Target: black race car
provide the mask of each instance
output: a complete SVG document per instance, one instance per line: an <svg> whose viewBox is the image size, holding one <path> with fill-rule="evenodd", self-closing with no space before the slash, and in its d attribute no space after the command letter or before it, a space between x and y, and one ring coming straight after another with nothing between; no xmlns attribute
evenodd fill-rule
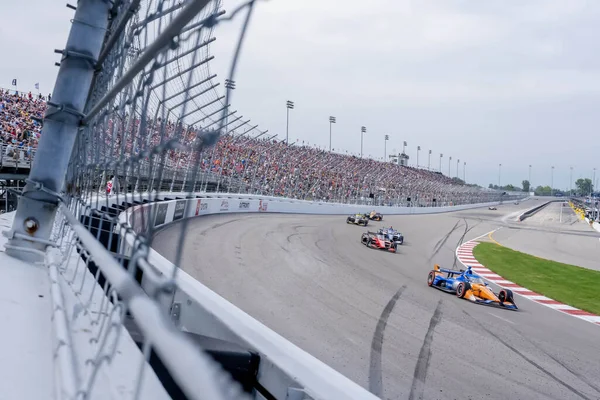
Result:
<svg viewBox="0 0 600 400"><path fill-rule="evenodd" d="M354 224L358 225L367 226L369 219L362 214L355 214L347 217L347 221L345 221L349 224Z"/></svg>

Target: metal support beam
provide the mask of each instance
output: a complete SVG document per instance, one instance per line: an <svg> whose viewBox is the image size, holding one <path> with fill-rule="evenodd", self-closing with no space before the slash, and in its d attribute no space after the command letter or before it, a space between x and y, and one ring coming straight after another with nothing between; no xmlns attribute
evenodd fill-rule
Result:
<svg viewBox="0 0 600 400"><path fill-rule="evenodd" d="M185 8L174 18L168 26L156 39L153 43L149 45L137 59L133 66L121 77L104 97L102 98L89 110L82 123L86 124L90 121L119 93L145 68L147 64L151 62L158 53L166 48L172 41L174 36L181 32L182 28L186 26L209 2L209 0L192 0L187 3Z"/></svg>
<svg viewBox="0 0 600 400"><path fill-rule="evenodd" d="M96 61L101 51L109 20L110 3L103 0L81 0L78 4L60 66L53 92L52 102L48 102L40 141L27 184L20 199L12 229L8 234L10 239L6 247L6 253L18 258L29 261L39 260L48 244L60 198L59 194L64 188L67 169L83 115L85 104L94 76Z"/></svg>

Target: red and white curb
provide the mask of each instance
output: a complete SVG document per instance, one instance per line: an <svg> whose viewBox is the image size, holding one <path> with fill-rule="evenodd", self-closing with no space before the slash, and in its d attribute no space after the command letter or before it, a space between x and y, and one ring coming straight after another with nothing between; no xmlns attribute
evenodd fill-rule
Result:
<svg viewBox="0 0 600 400"><path fill-rule="evenodd" d="M490 270L477 261L473 255L473 248L479 244L478 237L463 244L456 249L456 255L459 261L466 266L470 266L479 276L504 288L509 289L514 293L540 304L553 309L598 325L600 325L600 316L576 308L559 302L520 286L504 278Z"/></svg>

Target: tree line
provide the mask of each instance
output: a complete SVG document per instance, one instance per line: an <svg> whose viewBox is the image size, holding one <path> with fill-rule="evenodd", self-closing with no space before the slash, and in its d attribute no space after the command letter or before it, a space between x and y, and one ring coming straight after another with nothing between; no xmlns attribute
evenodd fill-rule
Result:
<svg viewBox="0 0 600 400"><path fill-rule="evenodd" d="M578 195L585 196L593 192L594 186L593 188L592 180L588 178L579 178L575 183L575 189L570 190L563 190L555 188L554 189L549 186L538 186L532 189L530 182L527 180L523 180L521 187L515 186L511 184L508 184L504 186L495 185L490 183L488 188L492 189L508 191L527 192L533 191L536 196L544 196L559 195L574 196Z"/></svg>

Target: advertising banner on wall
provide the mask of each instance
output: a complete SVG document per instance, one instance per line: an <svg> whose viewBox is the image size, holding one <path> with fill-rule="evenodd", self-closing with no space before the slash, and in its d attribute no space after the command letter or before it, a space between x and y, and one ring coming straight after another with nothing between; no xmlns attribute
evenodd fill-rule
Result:
<svg viewBox="0 0 600 400"><path fill-rule="evenodd" d="M175 209L173 219L175 221L183 218L184 214L185 214L186 200L178 200L175 205Z"/></svg>
<svg viewBox="0 0 600 400"><path fill-rule="evenodd" d="M156 227L165 223L168 209L168 204L166 203L159 203L157 209L156 217L154 226Z"/></svg>
<svg viewBox="0 0 600 400"><path fill-rule="evenodd" d="M135 233L138 234L147 231L150 213L150 207L146 206L144 207L140 207L134 210L131 221L132 227Z"/></svg>
<svg viewBox="0 0 600 400"><path fill-rule="evenodd" d="M196 210L195 214L196 216L198 215L202 212L206 212L208 209L208 203L203 199L199 199L197 202Z"/></svg>

